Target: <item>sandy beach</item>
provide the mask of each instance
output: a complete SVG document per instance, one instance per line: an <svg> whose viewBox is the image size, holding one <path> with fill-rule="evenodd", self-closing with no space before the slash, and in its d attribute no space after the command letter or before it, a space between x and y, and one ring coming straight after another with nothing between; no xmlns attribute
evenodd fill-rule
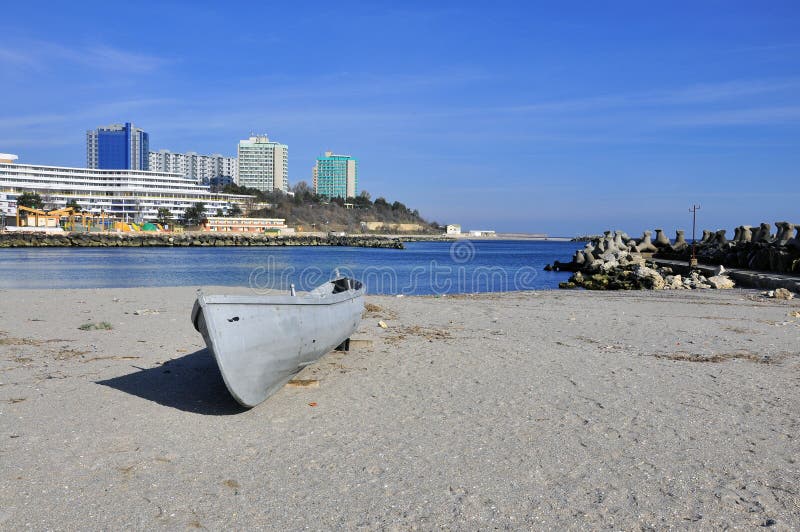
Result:
<svg viewBox="0 0 800 532"><path fill-rule="evenodd" d="M347 353L330 353L298 376L319 381L318 387L286 387L258 407L243 411L228 395L215 364L189 320L194 288L0 291L0 529L335 529L645 528L800 527L800 302L769 300L746 290L603 293L553 291L449 297L371 297L357 337L372 341ZM80 330L82 324L108 322L112 329Z"/></svg>

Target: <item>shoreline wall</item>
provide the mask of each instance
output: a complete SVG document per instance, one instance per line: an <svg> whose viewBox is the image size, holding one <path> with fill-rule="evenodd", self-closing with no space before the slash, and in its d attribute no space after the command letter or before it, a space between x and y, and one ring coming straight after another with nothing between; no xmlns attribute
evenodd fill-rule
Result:
<svg viewBox="0 0 800 532"><path fill-rule="evenodd" d="M231 247L272 246L340 246L395 249L405 249L402 240L392 238L368 236L276 236L221 233L134 233L62 233L22 232L0 233L0 248L49 247Z"/></svg>

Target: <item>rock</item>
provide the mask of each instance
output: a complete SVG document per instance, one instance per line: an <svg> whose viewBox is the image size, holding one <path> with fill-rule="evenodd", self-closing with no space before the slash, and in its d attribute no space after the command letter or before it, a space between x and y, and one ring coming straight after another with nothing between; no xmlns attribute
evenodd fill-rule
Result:
<svg viewBox="0 0 800 532"><path fill-rule="evenodd" d="M651 240L651 231L644 231L642 239L636 247L637 252L656 252L657 248L653 244Z"/></svg>
<svg viewBox="0 0 800 532"><path fill-rule="evenodd" d="M744 225L740 234L740 242L745 243L751 242L752 238L752 235L751 226L747 225Z"/></svg>
<svg viewBox="0 0 800 532"><path fill-rule="evenodd" d="M685 239L685 235L683 230L676 230L676 237L675 242L672 247L674 251L681 251L687 249L688 245Z"/></svg>
<svg viewBox="0 0 800 532"><path fill-rule="evenodd" d="M770 225L767 223L761 223L758 230L758 239L754 233L753 239L753 243L754 242L770 243L772 240L770 232Z"/></svg>
<svg viewBox="0 0 800 532"><path fill-rule="evenodd" d="M795 227L796 235L787 242L787 246L800 253L800 224L796 224Z"/></svg>
<svg viewBox="0 0 800 532"><path fill-rule="evenodd" d="M619 267L620 266L619 262L615 259L609 259L600 266L601 271L608 272Z"/></svg>
<svg viewBox="0 0 800 532"><path fill-rule="evenodd" d="M717 289L730 289L734 288L735 284L730 278L724 275L716 275L708 278L708 283L712 288Z"/></svg>
<svg viewBox="0 0 800 532"><path fill-rule="evenodd" d="M780 300L790 300L794 298L794 294L787 289L783 288L777 288L779 289L769 291L765 295L768 297Z"/></svg>
<svg viewBox="0 0 800 532"><path fill-rule="evenodd" d="M795 230L794 224L787 222L776 222L775 225L779 228L778 233L776 237L776 242L778 246L786 246L789 240L791 240L793 235L792 234Z"/></svg>
<svg viewBox="0 0 800 532"><path fill-rule="evenodd" d="M664 289L665 285L665 280L656 270L645 266L636 266L633 271L636 278L641 281L642 285L646 288L657 290Z"/></svg>
<svg viewBox="0 0 800 532"><path fill-rule="evenodd" d="M669 240L665 235L662 229L656 229L656 237L654 245L658 248L669 247L671 244Z"/></svg>
<svg viewBox="0 0 800 532"><path fill-rule="evenodd" d="M603 265L604 264L602 260L598 259L596 259L589 264L588 269L588 270L593 272L597 272L601 270Z"/></svg>

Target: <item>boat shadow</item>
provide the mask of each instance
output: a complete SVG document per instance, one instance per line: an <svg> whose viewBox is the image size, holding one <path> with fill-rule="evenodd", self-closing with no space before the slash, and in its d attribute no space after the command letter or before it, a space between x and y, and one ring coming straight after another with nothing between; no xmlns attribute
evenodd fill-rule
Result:
<svg viewBox="0 0 800 532"><path fill-rule="evenodd" d="M242 413L248 410L237 403L229 393L214 358L206 348L176 359L170 360L157 367L144 369L122 376L95 382L169 407L189 412L207 415L230 415Z"/></svg>

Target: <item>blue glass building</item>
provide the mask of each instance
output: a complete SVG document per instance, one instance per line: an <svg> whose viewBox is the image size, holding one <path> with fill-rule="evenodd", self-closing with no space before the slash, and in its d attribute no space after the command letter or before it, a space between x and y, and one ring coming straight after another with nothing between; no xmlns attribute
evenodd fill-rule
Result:
<svg viewBox="0 0 800 532"><path fill-rule="evenodd" d="M116 124L87 131L87 167L95 169L116 169L149 170L149 134L139 128L134 127L132 123Z"/></svg>

